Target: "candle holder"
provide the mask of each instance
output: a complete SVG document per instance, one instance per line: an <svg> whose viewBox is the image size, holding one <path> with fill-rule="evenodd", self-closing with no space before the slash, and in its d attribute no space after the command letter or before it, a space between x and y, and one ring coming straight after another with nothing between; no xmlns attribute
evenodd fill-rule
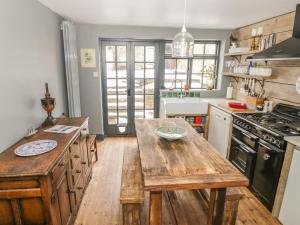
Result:
<svg viewBox="0 0 300 225"><path fill-rule="evenodd" d="M41 104L43 108L47 113L47 117L43 123L42 126L49 126L54 125L56 124L56 120L52 115L52 111L54 110L55 106L55 98L52 98L50 95L48 87L48 83L45 83L45 90L46 88L45 98L42 98L41 100Z"/></svg>

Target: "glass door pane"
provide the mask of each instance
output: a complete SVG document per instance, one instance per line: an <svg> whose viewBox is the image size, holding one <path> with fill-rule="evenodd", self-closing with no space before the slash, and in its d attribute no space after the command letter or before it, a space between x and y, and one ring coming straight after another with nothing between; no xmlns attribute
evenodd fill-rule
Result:
<svg viewBox="0 0 300 225"><path fill-rule="evenodd" d="M150 119L154 118L155 114L155 105L156 99L155 101L156 95L155 88L157 69L157 64L156 59L157 49L155 44L141 43L134 43L134 94L134 115L135 119Z"/></svg>
<svg viewBox="0 0 300 225"><path fill-rule="evenodd" d="M102 61L104 80L103 79L104 85L104 101L105 114L104 118L106 118L106 133L109 134L128 133L128 117L129 103L128 92L130 81L128 64L129 48L127 42L104 42L102 46Z"/></svg>

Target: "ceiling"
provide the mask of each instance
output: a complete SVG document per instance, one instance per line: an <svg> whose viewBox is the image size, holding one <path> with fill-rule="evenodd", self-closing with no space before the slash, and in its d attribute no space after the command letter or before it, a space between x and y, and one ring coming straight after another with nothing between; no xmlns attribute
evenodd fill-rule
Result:
<svg viewBox="0 0 300 225"><path fill-rule="evenodd" d="M184 0L38 0L43 4L64 17L80 23L102 24L113 25L130 25L149 26L172 27L181 27L183 19ZM300 0L207 0L187 0L187 27L200 28L223 29L231 29L236 28L289 12L294 11L297 3L300 3Z"/></svg>

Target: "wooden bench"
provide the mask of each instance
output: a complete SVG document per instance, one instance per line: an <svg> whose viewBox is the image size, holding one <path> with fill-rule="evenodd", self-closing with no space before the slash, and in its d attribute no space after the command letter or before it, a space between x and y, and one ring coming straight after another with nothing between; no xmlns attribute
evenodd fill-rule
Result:
<svg viewBox="0 0 300 225"><path fill-rule="evenodd" d="M134 147L129 147L124 149L123 164L122 175L120 197L120 203L122 204L123 220L123 225L141 225L142 215L142 211L144 200L143 178L142 176L140 159L138 147L137 145Z"/></svg>
<svg viewBox="0 0 300 225"><path fill-rule="evenodd" d="M239 203L239 202L243 197L244 195L240 188L227 188L225 205L224 220L223 225L235 225L238 211ZM208 211L210 211L214 208L213 206L208 203L210 203L209 199L212 198L216 197L218 196L211 195L209 194L209 190L203 189L205 190L199 190L199 192L204 198L207 202L208 206ZM209 212L212 213L214 212Z"/></svg>

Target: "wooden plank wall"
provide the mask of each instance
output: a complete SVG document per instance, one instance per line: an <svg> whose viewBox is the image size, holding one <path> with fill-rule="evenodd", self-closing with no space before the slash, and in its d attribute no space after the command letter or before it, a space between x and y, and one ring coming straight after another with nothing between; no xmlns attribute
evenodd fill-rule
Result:
<svg viewBox="0 0 300 225"><path fill-rule="evenodd" d="M295 61L269 61L267 65L273 67L273 79L265 82L265 87L266 95L272 100L276 103L281 102L295 105L300 106L300 95L298 95L295 88L295 84L298 77L300 77L300 60ZM295 11L287 14L276 17L253 24L237 29L233 32L235 36L239 39L239 46L243 47L247 47L251 46L251 32L252 28L263 27L263 36L266 37L270 34L275 33L276 35L276 44L292 36L293 26L294 25ZM244 82L240 78L239 83L233 82L234 90L234 96L238 99L243 100L245 96L238 91ZM245 60L247 56L243 56L241 60L241 64L246 65L248 64ZM260 89L260 86L257 82L256 88L259 93ZM265 65L265 62L261 62L257 65Z"/></svg>

